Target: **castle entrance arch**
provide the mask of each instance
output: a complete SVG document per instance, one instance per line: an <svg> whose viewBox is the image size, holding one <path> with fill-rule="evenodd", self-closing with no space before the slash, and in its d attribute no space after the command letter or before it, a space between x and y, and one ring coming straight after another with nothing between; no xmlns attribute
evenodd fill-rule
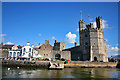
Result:
<svg viewBox="0 0 120 80"><path fill-rule="evenodd" d="M97 57L95 55L94 60L95 61L97 61Z"/></svg>
<svg viewBox="0 0 120 80"><path fill-rule="evenodd" d="M55 59L60 59L61 57L61 55L60 54L56 54L55 57Z"/></svg>

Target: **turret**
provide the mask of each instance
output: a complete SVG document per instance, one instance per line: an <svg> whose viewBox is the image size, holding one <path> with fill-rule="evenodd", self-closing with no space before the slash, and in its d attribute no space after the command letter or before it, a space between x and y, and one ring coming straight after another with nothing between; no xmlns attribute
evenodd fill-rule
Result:
<svg viewBox="0 0 120 80"><path fill-rule="evenodd" d="M93 27L93 23L88 24L86 25L87 29L91 28L95 28Z"/></svg>
<svg viewBox="0 0 120 80"><path fill-rule="evenodd" d="M102 17L98 16L100 17L96 17L96 24L98 29L102 29Z"/></svg>
<svg viewBox="0 0 120 80"><path fill-rule="evenodd" d="M34 44L33 44L30 46L34 48Z"/></svg>
<svg viewBox="0 0 120 80"><path fill-rule="evenodd" d="M80 19L79 24L79 31L80 31L84 30L85 26L83 25L85 24L84 20L81 21Z"/></svg>
<svg viewBox="0 0 120 80"><path fill-rule="evenodd" d="M75 48L77 46L77 42L75 42Z"/></svg>
<svg viewBox="0 0 120 80"><path fill-rule="evenodd" d="M55 43L58 43L58 40L55 40Z"/></svg>

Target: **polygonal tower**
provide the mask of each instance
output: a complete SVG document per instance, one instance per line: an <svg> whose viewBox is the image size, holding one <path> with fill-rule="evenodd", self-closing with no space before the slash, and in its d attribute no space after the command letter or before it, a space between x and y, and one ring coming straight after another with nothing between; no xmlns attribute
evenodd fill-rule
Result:
<svg viewBox="0 0 120 80"><path fill-rule="evenodd" d="M96 17L96 22L97 26L98 27L94 28L93 23L91 23L87 25L86 24L86 29L84 25L85 23L82 19L82 22L80 19L79 24L79 30L80 44L80 48L82 52L81 54L82 54L81 58L82 60L95 61L100 61L107 62L108 60L107 54L106 41L103 37L103 33L102 22L102 17L98 16L100 17Z"/></svg>

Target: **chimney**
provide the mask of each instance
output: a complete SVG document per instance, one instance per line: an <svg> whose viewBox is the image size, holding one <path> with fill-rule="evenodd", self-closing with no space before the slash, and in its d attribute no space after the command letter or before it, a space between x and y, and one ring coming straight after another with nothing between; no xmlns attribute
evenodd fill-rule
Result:
<svg viewBox="0 0 120 80"><path fill-rule="evenodd" d="M40 45L40 44L41 43L37 44Z"/></svg>
<svg viewBox="0 0 120 80"><path fill-rule="evenodd" d="M34 47L34 45L33 43L31 47Z"/></svg>
<svg viewBox="0 0 120 80"><path fill-rule="evenodd" d="M49 40L45 40L45 44L49 44Z"/></svg>
<svg viewBox="0 0 120 80"><path fill-rule="evenodd" d="M55 43L58 43L58 40L55 40Z"/></svg>
<svg viewBox="0 0 120 80"><path fill-rule="evenodd" d="M77 46L77 42L75 42L75 46Z"/></svg>
<svg viewBox="0 0 120 80"><path fill-rule="evenodd" d="M27 42L27 46L31 45L30 44L30 42Z"/></svg>
<svg viewBox="0 0 120 80"><path fill-rule="evenodd" d="M0 44L3 45L3 42Z"/></svg>

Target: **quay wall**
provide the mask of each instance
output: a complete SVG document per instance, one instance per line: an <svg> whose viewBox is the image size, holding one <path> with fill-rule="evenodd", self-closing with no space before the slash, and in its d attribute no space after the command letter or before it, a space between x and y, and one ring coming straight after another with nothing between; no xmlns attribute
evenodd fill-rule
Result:
<svg viewBox="0 0 120 80"><path fill-rule="evenodd" d="M64 61L57 61L58 62L57 63L64 64L64 65L64 68L72 68L85 67L87 68L90 67L88 68L92 67L90 68L94 67L92 68L97 67L115 67L120 68L120 63L114 62L95 62L81 61L68 61L68 64L65 64L64 63ZM55 63L56 61L15 61L3 60L2 62L2 66L8 66L12 67L13 65L13 67L17 66L22 67L28 67L41 68L39 67L48 68L50 66L50 62L53 63Z"/></svg>
<svg viewBox="0 0 120 80"><path fill-rule="evenodd" d="M90 68L95 67L115 67L119 64L115 62L96 62L82 61L69 61L67 65L66 63L64 66L66 68L70 68L83 67L87 67L85 68L90 67L92 67Z"/></svg>
<svg viewBox="0 0 120 80"><path fill-rule="evenodd" d="M37 67L35 68L40 67L47 68L51 65L50 64L49 65L50 61L13 61L6 60L2 61L2 66L8 66L13 67L11 66L16 67L14 66L18 67L16 66L23 67Z"/></svg>

